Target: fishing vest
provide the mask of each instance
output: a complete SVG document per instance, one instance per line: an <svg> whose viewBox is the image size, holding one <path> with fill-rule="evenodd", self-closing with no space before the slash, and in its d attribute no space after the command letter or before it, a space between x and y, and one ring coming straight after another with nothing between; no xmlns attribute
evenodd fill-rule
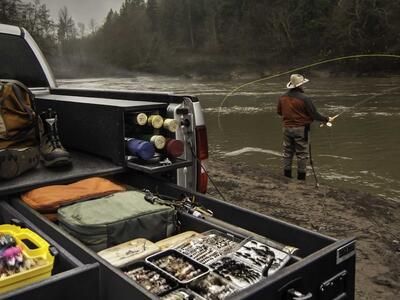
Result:
<svg viewBox="0 0 400 300"><path fill-rule="evenodd" d="M281 96L279 100L278 107L278 114L282 115L283 123L283 127L299 127L307 125L313 122L312 118L309 114L307 110L305 101L297 97L293 94L289 92Z"/></svg>

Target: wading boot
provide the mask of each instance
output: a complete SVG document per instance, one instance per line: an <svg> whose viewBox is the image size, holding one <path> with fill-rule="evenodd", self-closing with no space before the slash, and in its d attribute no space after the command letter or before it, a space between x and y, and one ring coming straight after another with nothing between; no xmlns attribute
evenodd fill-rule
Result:
<svg viewBox="0 0 400 300"><path fill-rule="evenodd" d="M292 178L292 171L290 170L284 170L284 176L290 178Z"/></svg>
<svg viewBox="0 0 400 300"><path fill-rule="evenodd" d="M65 149L61 143L58 133L57 122L57 114L52 109L48 109L48 110L40 114L40 128L41 134L40 141L41 139L40 148L41 160L43 164L47 167L58 167L72 164L71 163L71 158L69 152L65 150Z"/></svg>
<svg viewBox="0 0 400 300"><path fill-rule="evenodd" d="M307 180L306 179L306 173L304 172L298 172L298 174L297 179L303 181Z"/></svg>
<svg viewBox="0 0 400 300"><path fill-rule="evenodd" d="M40 158L38 147L27 147L25 148L12 148L4 149L0 150L0 179L11 179L18 176L23 173L29 170L34 168L38 165Z"/></svg>

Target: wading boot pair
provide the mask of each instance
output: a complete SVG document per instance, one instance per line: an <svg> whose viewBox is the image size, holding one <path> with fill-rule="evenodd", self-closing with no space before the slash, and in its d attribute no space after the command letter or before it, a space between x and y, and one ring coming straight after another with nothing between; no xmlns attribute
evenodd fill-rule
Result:
<svg viewBox="0 0 400 300"><path fill-rule="evenodd" d="M292 170L286 170L285 168L284 172L284 176L290 178L292 178Z"/></svg>
<svg viewBox="0 0 400 300"><path fill-rule="evenodd" d="M307 180L306 179L306 173L304 172L298 172L297 175L297 179L303 181ZM285 177L292 178L292 171L290 170L284 170L284 175Z"/></svg>
<svg viewBox="0 0 400 300"><path fill-rule="evenodd" d="M61 143L58 132L57 121L58 116L56 112L49 108L49 109L44 112L40 114L39 120L40 142L40 148L41 162L47 167L59 167L69 165L71 164L71 158L69 152L65 150L65 149Z"/></svg>
<svg viewBox="0 0 400 300"><path fill-rule="evenodd" d="M305 181L306 179L306 173L304 172L298 172L297 179L301 181Z"/></svg>

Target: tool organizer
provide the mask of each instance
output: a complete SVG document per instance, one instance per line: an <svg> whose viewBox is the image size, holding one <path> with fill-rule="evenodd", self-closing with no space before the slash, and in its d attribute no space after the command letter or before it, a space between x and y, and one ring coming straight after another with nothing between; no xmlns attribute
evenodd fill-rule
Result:
<svg viewBox="0 0 400 300"><path fill-rule="evenodd" d="M200 291L200 296L196 294L192 297L211 299L215 296L222 300L222 295L234 293L255 284L264 277L268 277L272 272L267 272L273 267L268 259L275 263L275 271L283 267L290 260L290 255L259 242L251 238L241 238L230 233L217 230L210 230L196 235L177 245L171 245L171 249L165 250L147 257L145 262L141 262L140 267L148 266L174 281L178 286L194 293ZM210 286L217 285L219 291L218 296L210 295L215 288L206 289ZM174 296L178 299L186 299L183 291ZM129 277L142 284L144 283L129 275ZM262 265L254 263L256 261L263 261ZM211 271L212 276L205 276ZM280 258L275 262L275 257ZM155 273L151 273L154 279Z"/></svg>

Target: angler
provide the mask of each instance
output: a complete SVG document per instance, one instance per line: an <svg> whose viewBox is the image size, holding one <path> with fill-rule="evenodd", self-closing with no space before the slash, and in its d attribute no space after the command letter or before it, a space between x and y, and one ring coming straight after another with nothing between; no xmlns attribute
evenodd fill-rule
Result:
<svg viewBox="0 0 400 300"><path fill-rule="evenodd" d="M305 95L303 85L310 81L302 75L298 74L291 74L289 83L286 86L289 90L279 98L277 109L277 113L282 116L283 124L283 160L284 176L292 178L292 163L295 153L297 157L297 180L305 180L306 176L306 166L310 151L309 136L310 126L313 121L319 121L325 123L333 122L333 118L324 116L319 113L310 98Z"/></svg>

